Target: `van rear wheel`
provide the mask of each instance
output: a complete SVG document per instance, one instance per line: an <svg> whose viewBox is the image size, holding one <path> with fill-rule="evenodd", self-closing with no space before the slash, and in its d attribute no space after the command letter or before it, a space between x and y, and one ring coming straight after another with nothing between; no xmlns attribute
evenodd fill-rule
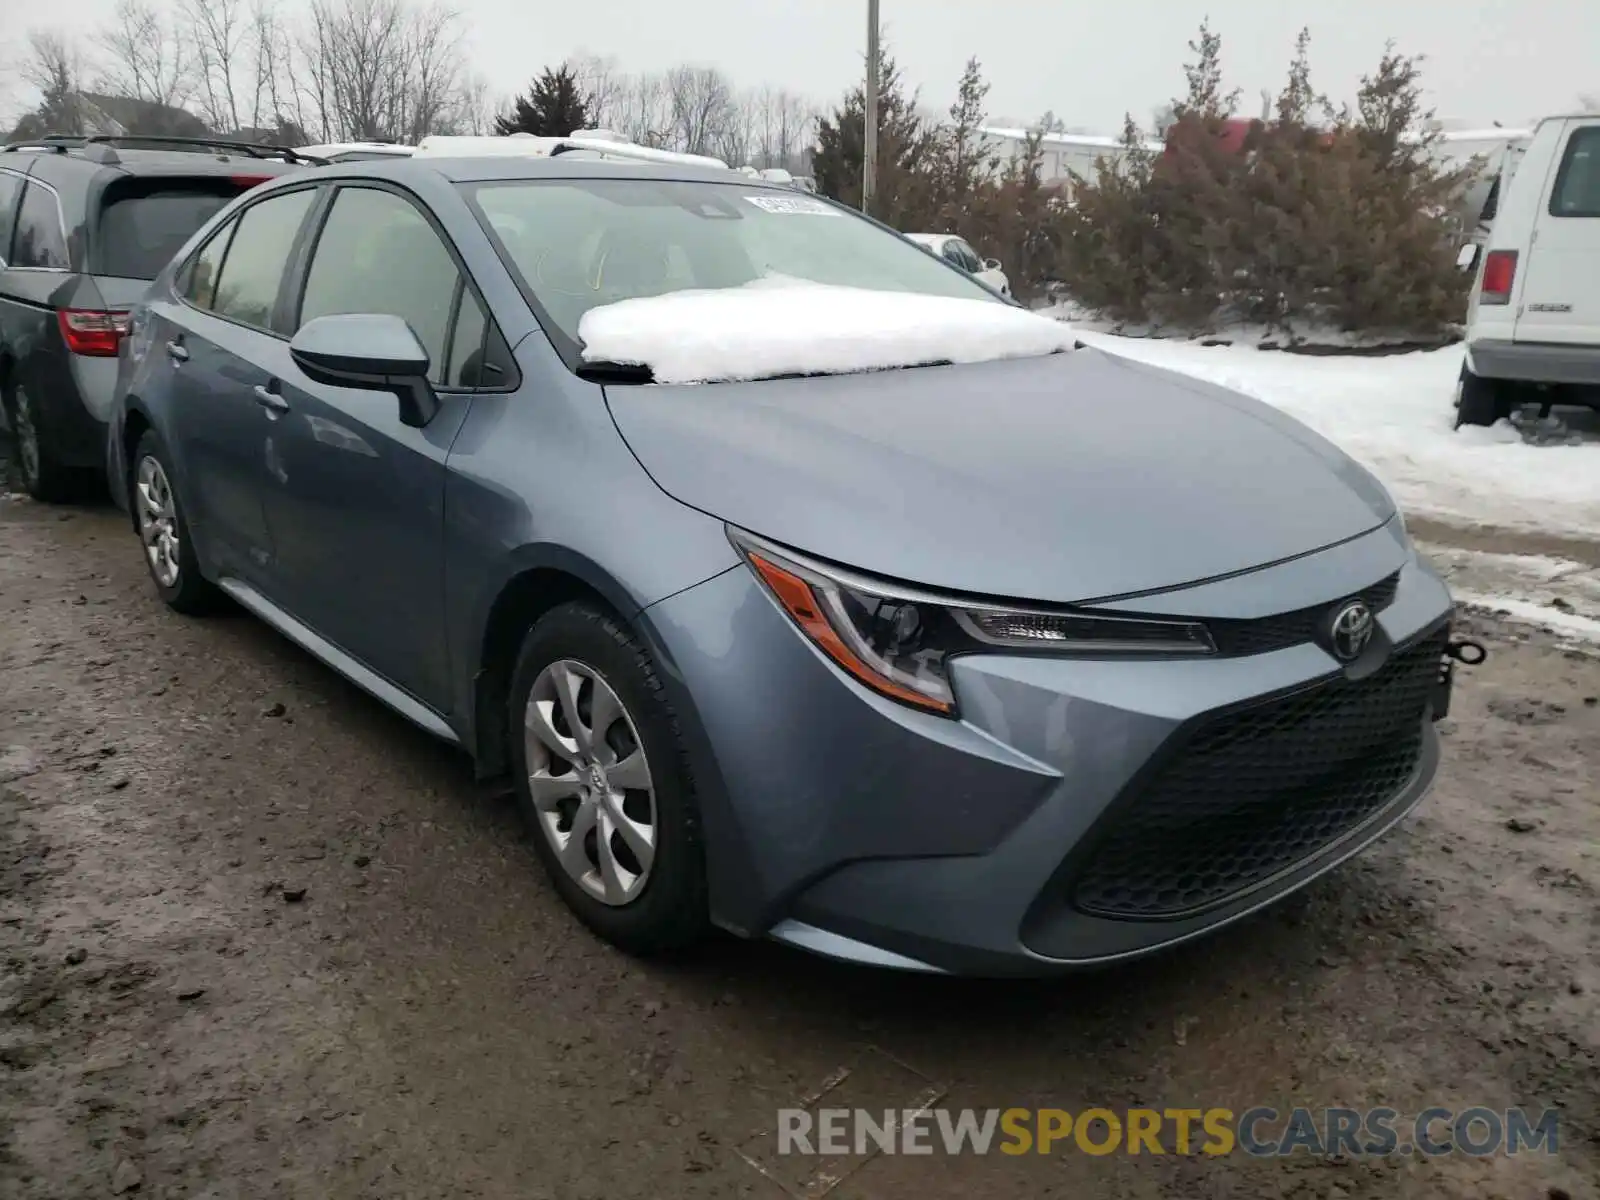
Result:
<svg viewBox="0 0 1600 1200"><path fill-rule="evenodd" d="M1455 428L1460 429L1463 425L1490 426L1511 415L1513 404L1512 385L1505 381L1489 379L1477 376L1463 365L1458 383Z"/></svg>
<svg viewBox="0 0 1600 1200"><path fill-rule="evenodd" d="M36 501L51 503L65 502L76 498L78 480L73 472L58 463L47 439L35 400L20 383L13 387L6 401L6 415L16 444L17 472L25 492Z"/></svg>

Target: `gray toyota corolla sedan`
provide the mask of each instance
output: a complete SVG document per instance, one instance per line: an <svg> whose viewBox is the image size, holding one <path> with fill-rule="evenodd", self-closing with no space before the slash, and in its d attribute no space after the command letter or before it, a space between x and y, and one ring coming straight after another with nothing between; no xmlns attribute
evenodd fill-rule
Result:
<svg viewBox="0 0 1600 1200"><path fill-rule="evenodd" d="M188 614L230 597L435 736L462 746L483 778L510 777L555 889L595 933L640 954L681 948L713 926L863 963L936 971L1024 975L1112 961L1181 942L1270 904L1358 852L1401 821L1434 780L1451 680L1450 596L1413 549L1392 500L1370 474L1310 430L1250 398L1025 329L991 356L977 331L1039 321L883 227L819 200L712 167L633 162L579 148L541 158L420 158L328 168L265 184L220 211L154 284L126 339L108 458L160 598Z"/></svg>

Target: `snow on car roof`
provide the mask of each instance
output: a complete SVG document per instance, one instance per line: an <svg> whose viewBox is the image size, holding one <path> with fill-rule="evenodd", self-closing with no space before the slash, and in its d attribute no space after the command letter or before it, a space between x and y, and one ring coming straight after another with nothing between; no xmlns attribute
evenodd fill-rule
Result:
<svg viewBox="0 0 1600 1200"><path fill-rule="evenodd" d="M588 310L578 324L585 361L646 366L658 383L697 383L753 380L800 374L843 374L941 363L970 363L1047 355L1075 347L1073 329L1057 320L994 301L842 287L794 280L766 280L737 288L685 291L628 300Z"/></svg>

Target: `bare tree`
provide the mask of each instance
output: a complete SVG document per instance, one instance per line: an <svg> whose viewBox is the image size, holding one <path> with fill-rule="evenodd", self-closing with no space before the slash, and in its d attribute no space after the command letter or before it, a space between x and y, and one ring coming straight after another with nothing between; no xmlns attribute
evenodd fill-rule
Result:
<svg viewBox="0 0 1600 1200"><path fill-rule="evenodd" d="M810 139L812 116L810 108L803 99L786 90L763 87L754 96L752 142L755 165L763 168L778 167L795 170L804 165L799 162Z"/></svg>
<svg viewBox="0 0 1600 1200"><path fill-rule="evenodd" d="M298 42L292 82L308 120L323 140L403 139L414 142L432 132L482 125L487 89L468 76L462 51L460 17L452 10L433 4L415 8L406 0L313 0L305 28Z"/></svg>
<svg viewBox="0 0 1600 1200"><path fill-rule="evenodd" d="M667 83L663 76L644 74L627 81L617 89L609 127L636 143L664 149L673 144L673 116Z"/></svg>
<svg viewBox="0 0 1600 1200"><path fill-rule="evenodd" d="M721 116L720 127L715 132L714 151L718 157L736 167L751 163L758 154L756 139L760 101L758 92L745 92L730 96Z"/></svg>
<svg viewBox="0 0 1600 1200"><path fill-rule="evenodd" d="M633 86L633 81L620 71L614 58L590 54L579 54L567 60L565 64L577 80L592 119L598 128L615 129L626 105L625 92Z"/></svg>
<svg viewBox="0 0 1600 1200"><path fill-rule="evenodd" d="M397 126L402 137L413 144L434 130L458 129L469 123L466 73L461 48L461 32L456 12L432 5L408 14L404 41L406 54L404 72L397 88Z"/></svg>
<svg viewBox="0 0 1600 1200"><path fill-rule="evenodd" d="M256 41L260 28L258 16L262 10L248 11L243 0L180 0L180 10L194 44L195 98L208 125L217 132L260 127L267 84L262 75L262 48Z"/></svg>
<svg viewBox="0 0 1600 1200"><path fill-rule="evenodd" d="M97 33L95 39L106 60L100 86L112 94L169 108L181 108L193 91L194 54L187 43L187 32L146 0L118 0L111 23Z"/></svg>
<svg viewBox="0 0 1600 1200"><path fill-rule="evenodd" d="M780 91L777 102L777 145L781 154L781 166L798 173L807 172L810 149L814 141L819 112L808 100L793 93Z"/></svg>
<svg viewBox="0 0 1600 1200"><path fill-rule="evenodd" d="M457 110L452 119L440 126L436 131L442 133L457 133L478 136L492 135L498 107L492 96L487 79L477 74L469 74L460 86Z"/></svg>
<svg viewBox="0 0 1600 1200"><path fill-rule="evenodd" d="M27 35L25 53L16 64L16 71L21 80L40 94L40 105L22 118L16 129L17 136L36 137L49 133L80 134L84 131L84 120L79 97L86 68L80 48L57 30L34 30Z"/></svg>
<svg viewBox="0 0 1600 1200"><path fill-rule="evenodd" d="M275 142L297 145L309 142L308 110L299 83L301 76L298 66L294 39L271 0L257 0L250 14L251 31L249 41L253 56L255 78L259 96L259 114L254 123L260 129L270 120Z"/></svg>
<svg viewBox="0 0 1600 1200"><path fill-rule="evenodd" d="M679 66L669 70L665 79L670 107L672 135L677 147L689 153L709 154L726 132L733 106L731 88L725 76L713 67Z"/></svg>

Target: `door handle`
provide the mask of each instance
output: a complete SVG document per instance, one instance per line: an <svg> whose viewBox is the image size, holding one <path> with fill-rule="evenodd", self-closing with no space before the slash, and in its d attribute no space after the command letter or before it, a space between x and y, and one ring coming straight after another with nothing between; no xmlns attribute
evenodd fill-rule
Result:
<svg viewBox="0 0 1600 1200"><path fill-rule="evenodd" d="M254 396L257 402L273 416L280 415L289 411L289 404L280 394L263 385L257 385L254 389Z"/></svg>
<svg viewBox="0 0 1600 1200"><path fill-rule="evenodd" d="M188 361L190 355L186 348L179 342L175 340L169 340L166 344L166 351L169 357L178 363Z"/></svg>

